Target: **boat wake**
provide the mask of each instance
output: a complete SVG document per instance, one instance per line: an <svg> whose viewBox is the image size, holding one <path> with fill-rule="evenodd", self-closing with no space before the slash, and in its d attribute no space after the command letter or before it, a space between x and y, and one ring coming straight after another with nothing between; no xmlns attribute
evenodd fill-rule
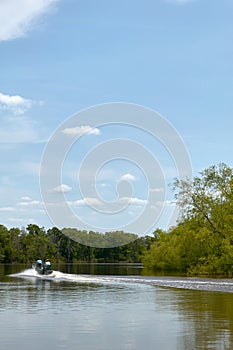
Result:
<svg viewBox="0 0 233 350"><path fill-rule="evenodd" d="M233 279L221 279L199 278L173 277L161 277L156 276L152 277L146 276L122 276L88 275L81 275L64 273L59 271L53 271L53 273L49 275L41 275L37 273L34 269L27 269L23 271L9 276L20 278L26 278L46 280L50 280L54 282L59 282L66 281L83 284L101 284L99 285L108 284L140 284L161 287L196 290L214 291L233 292Z"/></svg>
<svg viewBox="0 0 233 350"><path fill-rule="evenodd" d="M32 269L27 269L23 271L18 273L13 274L9 275L13 277L26 278L34 278L47 279L51 279L55 277L56 276L55 272L57 271L53 271L50 275L42 275L37 272L34 268L30 268Z"/></svg>

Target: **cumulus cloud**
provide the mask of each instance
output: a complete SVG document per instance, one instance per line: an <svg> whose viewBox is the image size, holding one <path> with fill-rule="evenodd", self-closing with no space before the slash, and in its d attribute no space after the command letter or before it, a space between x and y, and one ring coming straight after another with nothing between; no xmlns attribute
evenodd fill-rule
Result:
<svg viewBox="0 0 233 350"><path fill-rule="evenodd" d="M72 203L76 206L81 206L88 205L93 206L91 205L97 206L101 206L102 204L102 202L96 198L91 197L87 197L87 198L77 200L74 202Z"/></svg>
<svg viewBox="0 0 233 350"><path fill-rule="evenodd" d="M0 41L10 40L25 36L25 35L35 24L41 17L43 15L52 9L54 4L58 2L59 0L2 0L0 2Z"/></svg>
<svg viewBox="0 0 233 350"><path fill-rule="evenodd" d="M13 207L0 207L0 212L11 212L15 210Z"/></svg>
<svg viewBox="0 0 233 350"><path fill-rule="evenodd" d="M141 199L134 197L123 197L120 201L127 203L129 202L130 204L141 205L145 205L147 204L147 200L143 199Z"/></svg>
<svg viewBox="0 0 233 350"><path fill-rule="evenodd" d="M184 4L188 4L193 2L197 0L165 0L166 2L176 4L183 5Z"/></svg>
<svg viewBox="0 0 233 350"><path fill-rule="evenodd" d="M129 173L127 173L123 175L120 177L120 180L133 181L137 180L136 179L135 176Z"/></svg>
<svg viewBox="0 0 233 350"><path fill-rule="evenodd" d="M110 184L105 183L101 183L98 185L102 188L106 188L110 187Z"/></svg>
<svg viewBox="0 0 233 350"><path fill-rule="evenodd" d="M65 184L62 184L50 190L50 192L55 193L64 193L69 192L73 189L71 187Z"/></svg>
<svg viewBox="0 0 233 350"><path fill-rule="evenodd" d="M108 206L110 203L102 201L97 198L93 197L89 197L81 199L75 201L75 202L69 204L72 204L76 206L83 206L85 205L103 207ZM115 204L122 205L132 204L133 205L145 205L147 204L147 200L138 198L136 197L122 197L120 198L115 203Z"/></svg>
<svg viewBox="0 0 233 350"><path fill-rule="evenodd" d="M32 199L32 198L28 196L25 196L21 197L21 200L24 201L31 201Z"/></svg>
<svg viewBox="0 0 233 350"><path fill-rule="evenodd" d="M159 193L164 192L164 188L160 187L162 188L150 188L149 192L150 191L152 193Z"/></svg>
<svg viewBox="0 0 233 350"><path fill-rule="evenodd" d="M18 205L24 207L36 207L42 205L42 202L41 202L37 200L27 200L25 201L19 202Z"/></svg>
<svg viewBox="0 0 233 350"><path fill-rule="evenodd" d="M0 94L0 108L9 110L15 114L23 114L32 106L33 102L32 100L26 99L18 95L9 95L1 93Z"/></svg>
<svg viewBox="0 0 233 350"><path fill-rule="evenodd" d="M63 133L67 135L76 136L80 136L86 133L92 135L98 135L100 134L100 130L97 128L91 128L93 127L86 125L82 125L84 126L79 126L70 128L66 128L62 130Z"/></svg>
<svg viewBox="0 0 233 350"><path fill-rule="evenodd" d="M41 128L38 128L38 122L35 121L28 118L25 114L33 105L37 105L41 106L43 103L28 99L18 95L10 95L0 92L0 106L1 118L0 139L0 143L15 143L36 142L40 142L44 140L44 138L39 136L39 131L41 134Z"/></svg>
<svg viewBox="0 0 233 350"><path fill-rule="evenodd" d="M11 217L7 219L8 221L9 222L15 224L17 224L18 227L20 224L26 225L25 226L29 224L35 224L36 220L33 218L21 218L15 217Z"/></svg>

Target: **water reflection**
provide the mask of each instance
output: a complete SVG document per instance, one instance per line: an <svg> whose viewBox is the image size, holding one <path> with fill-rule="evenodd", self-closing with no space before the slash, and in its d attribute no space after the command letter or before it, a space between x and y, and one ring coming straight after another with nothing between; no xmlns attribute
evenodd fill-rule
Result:
<svg viewBox="0 0 233 350"><path fill-rule="evenodd" d="M188 348L192 349L194 345L198 348L203 349L203 348L210 349L232 349L231 344L233 344L233 300L233 294L209 292L189 291L186 295L186 299L179 297L177 305L179 312L182 316L184 327L184 335L192 333L192 337L184 336L182 340L184 348Z"/></svg>
<svg viewBox="0 0 233 350"><path fill-rule="evenodd" d="M97 264L93 263L91 264L85 263L87 264L55 264L54 267L55 269L66 273L77 274L103 275L113 275L111 276L118 275L141 275L143 268L142 269L142 264L110 264L112 263L107 264L105 263L101 264Z"/></svg>
<svg viewBox="0 0 233 350"><path fill-rule="evenodd" d="M25 269L28 266L25 264L0 264L0 279L2 276L6 276L10 274L16 273Z"/></svg>
<svg viewBox="0 0 233 350"><path fill-rule="evenodd" d="M27 278L5 277L1 279L0 290L1 348L10 350L21 349L31 349L38 350L45 346L50 350L60 349L79 350L141 350L145 348L149 350L185 350L206 349L229 350L233 348L233 293L216 292L169 288L153 285L153 278L119 278L112 276L107 279L100 275L98 276L85 276L85 278L74 280L44 280L40 278Z"/></svg>
<svg viewBox="0 0 233 350"><path fill-rule="evenodd" d="M180 290L172 289L163 294L162 298L158 299L157 295L155 302L159 306L160 310L169 307L175 312L176 312L180 323L179 349L218 349L229 350L233 348L233 294L228 293L200 291L184 290Z"/></svg>

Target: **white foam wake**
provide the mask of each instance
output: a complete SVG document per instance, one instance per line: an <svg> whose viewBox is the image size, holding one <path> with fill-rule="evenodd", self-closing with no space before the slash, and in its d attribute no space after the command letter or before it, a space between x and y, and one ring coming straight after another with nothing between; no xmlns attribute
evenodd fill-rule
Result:
<svg viewBox="0 0 233 350"><path fill-rule="evenodd" d="M178 288L182 289L203 290L216 291L233 292L233 279L215 279L205 278L165 277L160 277L156 276L152 277L140 276L119 276L87 275L83 275L64 273L60 271L53 271L53 273L49 275L41 275L36 272L33 268L14 274L10 276L22 278L29 278L47 280L51 280L57 282L62 281L66 281L79 283L96 284L113 284L115 285L120 283L127 284L141 284L160 287Z"/></svg>

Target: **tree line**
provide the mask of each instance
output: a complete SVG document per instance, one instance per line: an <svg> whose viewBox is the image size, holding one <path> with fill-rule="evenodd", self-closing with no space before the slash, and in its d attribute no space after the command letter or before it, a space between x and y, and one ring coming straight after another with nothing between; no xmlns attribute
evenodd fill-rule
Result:
<svg viewBox="0 0 233 350"><path fill-rule="evenodd" d="M144 266L158 270L167 271L177 271L184 272L190 275L224 275L228 276L233 274L233 169L229 167L226 164L222 163L217 166L212 166L204 170L192 180L176 180L174 183L174 193L177 204L181 209L181 216L177 225L166 232L158 229L154 233L154 241L142 259Z"/></svg>
<svg viewBox="0 0 233 350"><path fill-rule="evenodd" d="M59 229L55 227L47 230L34 224L30 224L25 228L14 228L8 229L0 224L0 263L10 263L14 262L25 263L33 262L37 258L49 258L54 262L142 262L146 268L162 271L175 271L193 275L233 275L233 169L222 163L217 166L212 166L204 170L192 180L175 180L173 189L176 202L182 211L177 225L166 231L157 228L151 236L139 237L134 234L121 231L102 233L90 231L90 232L69 228Z"/></svg>
<svg viewBox="0 0 233 350"><path fill-rule="evenodd" d="M61 230L55 227L46 230L42 227L35 224L30 224L25 228L15 228L7 229L4 225L0 225L0 263L32 263L39 258L44 259L48 258L53 262L66 262L70 263L75 262L129 262L136 263L140 262L145 250L150 248L149 247L154 238L148 236L139 238L137 235L126 233L122 231L112 232L108 232L104 234L96 232L89 232L75 229L67 228ZM101 246L100 249L89 245L91 241ZM104 244L110 244L114 247L110 248L104 247ZM129 243L122 245L117 245L121 243Z"/></svg>

